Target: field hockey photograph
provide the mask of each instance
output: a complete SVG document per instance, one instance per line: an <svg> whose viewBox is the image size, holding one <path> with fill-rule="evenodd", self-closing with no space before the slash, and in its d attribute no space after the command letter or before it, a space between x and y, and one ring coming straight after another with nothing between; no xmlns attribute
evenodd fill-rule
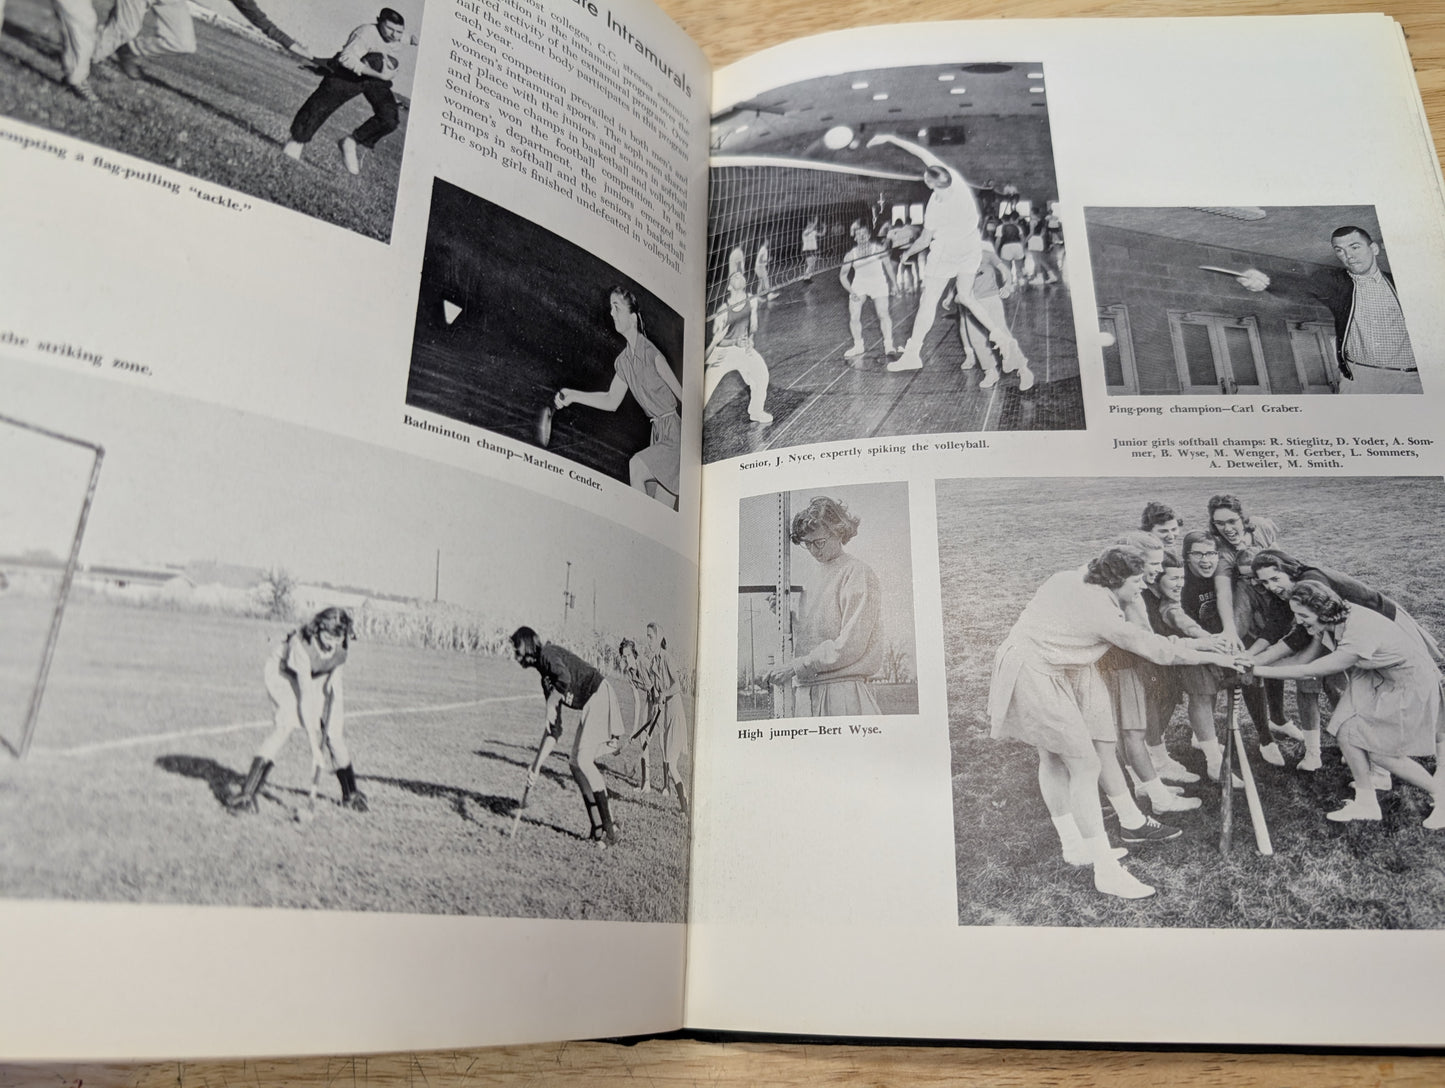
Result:
<svg viewBox="0 0 1445 1088"><path fill-rule="evenodd" d="M848 485L746 497L739 504L738 721L815 717L918 714L917 659L907 483L890 482Z"/></svg>
<svg viewBox="0 0 1445 1088"><path fill-rule="evenodd" d="M680 493L684 319L656 296L598 256L507 209L438 178L433 185L406 396L409 405L537 447L616 480L670 508L678 509Z"/></svg>
<svg viewBox="0 0 1445 1088"><path fill-rule="evenodd" d="M1086 207L1085 215L1105 380L1110 395L1178 395L1421 394L1420 374L1375 207L1367 205L1274 207Z"/></svg>
<svg viewBox="0 0 1445 1088"><path fill-rule="evenodd" d="M811 443L916 434L1019 430L1077 430L1085 425L1048 105L1046 73L1039 63L987 61L845 72L778 87L715 114L712 125L707 284L709 323L704 422L704 462Z"/></svg>
<svg viewBox="0 0 1445 1088"><path fill-rule="evenodd" d="M383 242L390 240L424 0L399 0L365 5L327 0L0 0L0 115L286 208ZM164 172L153 177L161 185L172 181ZM135 168L117 159L116 170Z"/></svg>
<svg viewBox="0 0 1445 1088"><path fill-rule="evenodd" d="M1445 482L1435 477L991 479L939 481L936 486L960 925L1289 929L1435 929L1445 925L1445 728L1439 637L1445 633L1445 571L1438 559Z"/></svg>
<svg viewBox="0 0 1445 1088"><path fill-rule="evenodd" d="M562 919L681 922L686 918L695 645L696 567L672 551L602 518L443 464L294 425L34 365L0 362L7 398L0 443L10 482L0 499L0 890L6 899L262 907Z"/></svg>

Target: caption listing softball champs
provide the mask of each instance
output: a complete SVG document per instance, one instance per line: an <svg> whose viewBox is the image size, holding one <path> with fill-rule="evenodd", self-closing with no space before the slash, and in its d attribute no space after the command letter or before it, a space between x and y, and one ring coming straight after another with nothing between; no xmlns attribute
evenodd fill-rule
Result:
<svg viewBox="0 0 1445 1088"><path fill-rule="evenodd" d="M568 11L555 11L537 0L458 0L453 16L440 123L442 135L560 194L632 238L673 271L681 271L686 233L688 148L691 137L687 116L669 96L693 97L689 79L607 9L585 0L575 0Z"/></svg>
<svg viewBox="0 0 1445 1088"><path fill-rule="evenodd" d="M1180 436L1114 437L1110 440L1114 455L1131 460L1167 461L1194 471L1203 469L1269 471L1333 470L1353 472L1391 462L1404 467L1417 462L1436 441L1429 438L1400 435L1285 435L1244 437L1223 433L1184 437Z"/></svg>

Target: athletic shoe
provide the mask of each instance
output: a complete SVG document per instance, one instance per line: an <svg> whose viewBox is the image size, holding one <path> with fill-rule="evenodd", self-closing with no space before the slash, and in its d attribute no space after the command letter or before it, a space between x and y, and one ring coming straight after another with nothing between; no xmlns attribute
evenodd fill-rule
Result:
<svg viewBox="0 0 1445 1088"><path fill-rule="evenodd" d="M83 102L90 105L98 104L100 100L97 94L85 82L66 84L71 93Z"/></svg>
<svg viewBox="0 0 1445 1088"><path fill-rule="evenodd" d="M1283 767L1285 763L1284 757L1277 744L1272 741L1268 744L1260 746L1259 751L1261 758L1266 762L1274 766Z"/></svg>
<svg viewBox="0 0 1445 1088"><path fill-rule="evenodd" d="M365 813L369 812L369 806L365 794L357 790L348 798L342 802L344 806L358 813Z"/></svg>
<svg viewBox="0 0 1445 1088"><path fill-rule="evenodd" d="M296 161L301 161L306 145L294 140L289 140L282 151L286 156Z"/></svg>
<svg viewBox="0 0 1445 1088"><path fill-rule="evenodd" d="M1191 811L1200 807L1202 801L1196 797L1186 797L1170 793L1164 800L1150 799L1151 806L1155 815L1163 813Z"/></svg>
<svg viewBox="0 0 1445 1088"><path fill-rule="evenodd" d="M1036 377L1026 363L1020 367L1020 379L1019 390L1021 393L1030 391L1036 384Z"/></svg>
<svg viewBox="0 0 1445 1088"><path fill-rule="evenodd" d="M1339 809L1327 814L1327 819L1336 822L1365 821L1380 821L1383 817L1377 802L1372 805L1362 801L1357 797L1349 800Z"/></svg>
<svg viewBox="0 0 1445 1088"><path fill-rule="evenodd" d="M998 384L1000 377L999 371L996 369L988 372L980 382L978 388L983 389L988 389L993 387Z"/></svg>
<svg viewBox="0 0 1445 1088"><path fill-rule="evenodd" d="M1445 801L1437 801L1430 815L1423 821L1422 826L1429 830L1440 830L1445 829Z"/></svg>
<svg viewBox="0 0 1445 1088"><path fill-rule="evenodd" d="M853 358L861 356L865 353L865 346L860 343L856 343L842 354L846 358Z"/></svg>
<svg viewBox="0 0 1445 1088"><path fill-rule="evenodd" d="M114 54L114 60L125 76L133 80L144 80L146 75L144 67L140 62L138 56L130 45L124 45Z"/></svg>
<svg viewBox="0 0 1445 1088"><path fill-rule="evenodd" d="M1182 786L1172 785L1167 782L1163 784L1166 791L1175 796L1183 795L1184 791ZM1143 783L1137 783L1134 788L1134 793L1136 798L1147 798L1149 794L1147 789ZM1161 783L1163 780L1161 774L1160 777Z"/></svg>
<svg viewBox="0 0 1445 1088"><path fill-rule="evenodd" d="M1304 739L1304 732L1289 719L1282 722L1269 722L1270 730L1288 738L1302 743Z"/></svg>
<svg viewBox="0 0 1445 1088"><path fill-rule="evenodd" d="M1161 823L1153 818L1145 817L1145 822L1141 827L1130 829L1121 827L1119 839L1124 843L1144 844L1165 842L1180 837L1183 833L1182 829Z"/></svg>
<svg viewBox="0 0 1445 1088"><path fill-rule="evenodd" d="M353 175L358 175L360 171L359 161L357 153L357 144L353 137L348 135L340 139L338 143L346 169Z"/></svg>
<svg viewBox="0 0 1445 1088"><path fill-rule="evenodd" d="M886 369L890 372L900 372L913 371L922 369L923 365L920 355L910 354L906 349L900 357L887 364Z"/></svg>
<svg viewBox="0 0 1445 1088"><path fill-rule="evenodd" d="M1160 778L1167 782L1190 784L1199 782L1201 777L1190 771L1171 757L1165 762L1161 764L1156 763L1156 770Z"/></svg>
<svg viewBox="0 0 1445 1088"><path fill-rule="evenodd" d="M965 371L978 367L979 363L976 355L969 351L965 355L960 368Z"/></svg>
<svg viewBox="0 0 1445 1088"><path fill-rule="evenodd" d="M1314 772L1322 769L1322 763L1321 754L1317 753L1307 753L1303 759L1296 766L1295 770L1306 772Z"/></svg>
<svg viewBox="0 0 1445 1088"><path fill-rule="evenodd" d="M772 422L774 418L772 414L765 411L755 415L750 414L749 417L752 422L760 424L768 424Z"/></svg>
<svg viewBox="0 0 1445 1088"><path fill-rule="evenodd" d="M1105 865L1095 864L1094 869L1094 881L1096 890L1101 893L1127 899L1142 899L1155 895L1155 888L1140 881L1117 863L1113 865Z"/></svg>
<svg viewBox="0 0 1445 1088"><path fill-rule="evenodd" d="M1063 858L1065 863L1075 867L1083 867L1093 865L1095 860L1081 849L1076 851L1064 851ZM1128 856L1128 850L1124 847L1112 847L1110 851L1112 857L1116 862Z"/></svg>

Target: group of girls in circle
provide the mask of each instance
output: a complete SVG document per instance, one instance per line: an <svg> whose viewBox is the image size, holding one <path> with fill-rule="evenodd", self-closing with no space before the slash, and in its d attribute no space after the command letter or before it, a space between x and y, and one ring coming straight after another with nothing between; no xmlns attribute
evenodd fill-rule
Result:
<svg viewBox="0 0 1445 1088"><path fill-rule="evenodd" d="M1220 691L1239 684L1256 730L1261 760L1280 767L1287 763L1277 736L1299 744L1298 772L1321 769L1322 695L1331 707L1323 726L1335 739L1353 779L1353 795L1325 816L1335 822L1380 821L1379 791L1393 788L1395 777L1428 793L1433 807L1423 827L1445 830L1445 710L1438 644L1396 600L1345 572L1298 558L1284 549L1279 527L1269 517L1247 514L1239 497L1222 493L1207 503L1208 528L1186 532L1176 511L1157 501L1145 506L1139 529L1125 533L1082 568L1056 573L1037 591L997 652L988 701L992 736L1032 743L1038 751L1040 788L1067 862L1093 868L1096 889L1122 898L1143 898L1155 892L1118 863L1129 847L1168 841L1183 833L1140 811L1141 798L1158 814L1195 809L1201 802L1182 791L1200 778L1170 754L1163 734L1180 700L1186 703L1193 746L1203 754L1208 778L1219 780L1223 756L1214 720ZM1101 789L1119 820L1121 847L1112 846L1104 830ZM1284 681L1295 683L1299 724L1285 716ZM1434 756L1433 773L1417 760Z"/></svg>

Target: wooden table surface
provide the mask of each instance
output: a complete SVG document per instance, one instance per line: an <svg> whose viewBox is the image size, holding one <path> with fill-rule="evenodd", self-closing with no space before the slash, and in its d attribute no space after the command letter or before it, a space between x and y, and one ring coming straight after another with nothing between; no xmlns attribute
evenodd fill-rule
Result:
<svg viewBox="0 0 1445 1088"><path fill-rule="evenodd" d="M1032 1088L1106 1085L1112 1088L1156 1088L1173 1085L1229 1085L1235 1088L1367 1088L1441 1088L1445 1083L1445 1055L1156 1051L832 1044L790 1041L703 1041L668 1037L629 1044L580 1042L392 1055L144 1064L0 1065L0 1086L169 1088L362 1085L461 1088L507 1084L544 1085L564 1079L600 1087L643 1082L661 1085L942 1085ZM1403 25L1439 155L1445 146L1445 0L1405 0L1363 5L1332 0L1179 0L1175 5L1132 0L920 0L905 4L868 0L659 0L718 66L795 37L856 25L964 18L1120 17L1334 13L1380 9Z"/></svg>

